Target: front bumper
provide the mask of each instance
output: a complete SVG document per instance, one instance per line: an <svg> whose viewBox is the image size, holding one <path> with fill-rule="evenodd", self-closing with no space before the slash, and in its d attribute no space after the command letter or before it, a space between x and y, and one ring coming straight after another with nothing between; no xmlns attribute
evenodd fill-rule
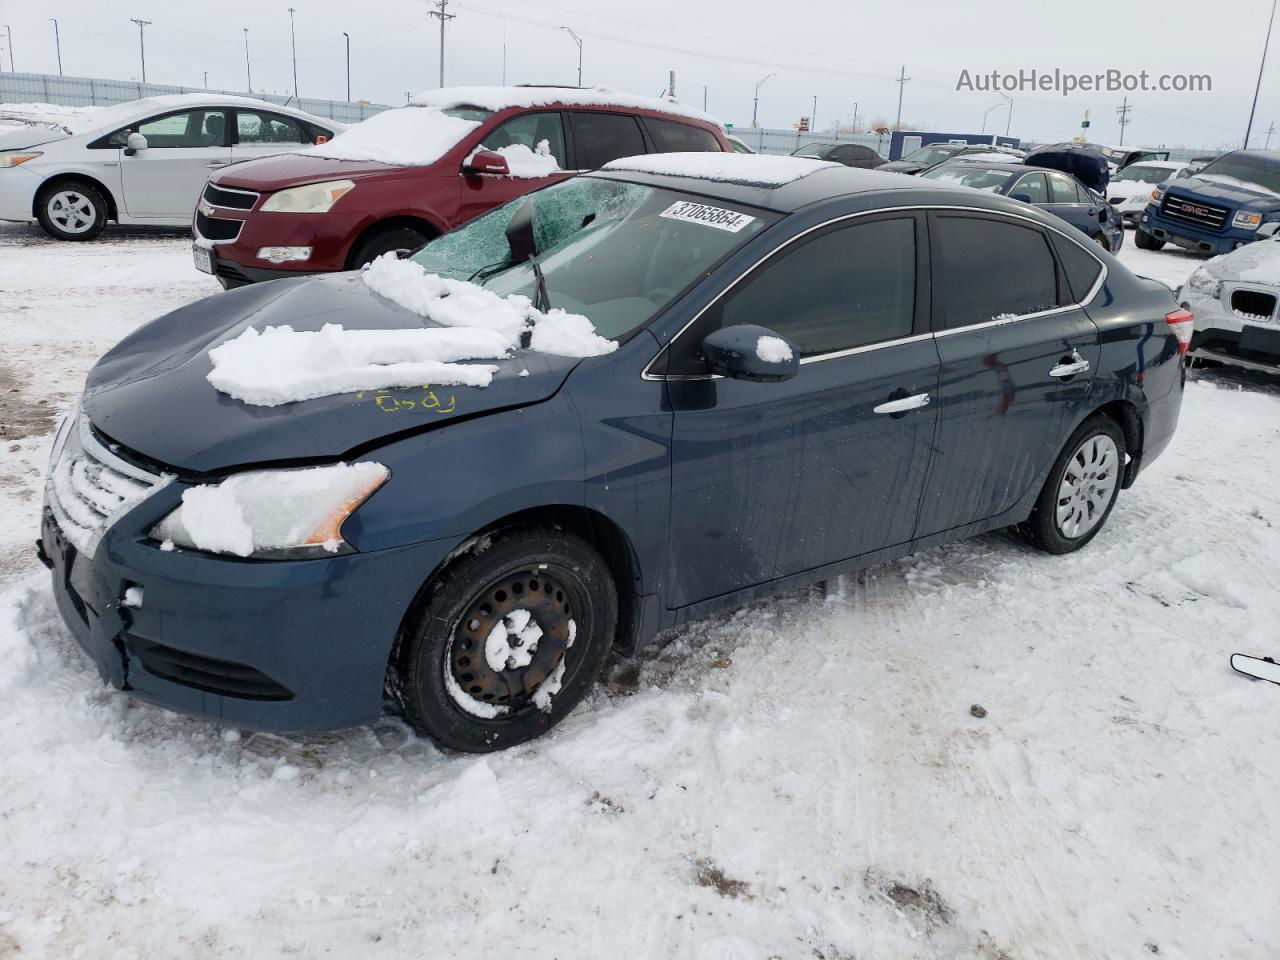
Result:
<svg viewBox="0 0 1280 960"><path fill-rule="evenodd" d="M228 235L234 231L234 239L213 239L215 274L225 288L284 277L346 270L346 260L352 240L364 228L367 217L364 213L290 214L212 207L209 216L218 221L219 232ZM308 260L276 263L256 257L263 247L309 247L313 250ZM193 234L201 236L198 214L193 223Z"/></svg>
<svg viewBox="0 0 1280 960"><path fill-rule="evenodd" d="M1173 220L1160 214L1154 203L1142 213L1137 222L1138 228L1160 240L1171 243L1189 251L1214 256L1224 254L1257 240L1257 233L1229 227L1219 232L1204 230L1183 222Z"/></svg>
<svg viewBox="0 0 1280 960"><path fill-rule="evenodd" d="M38 163L38 159L12 168L0 170L0 221L11 221L29 223L35 220L33 213L36 195L43 181L43 177L36 172L26 169L33 161Z"/></svg>
<svg viewBox="0 0 1280 960"><path fill-rule="evenodd" d="M246 561L181 550L163 551L145 533L181 499L181 485L168 483L108 527L90 556L68 541L51 509L45 509L38 551L51 572L58 610L107 683L144 701L180 712L260 730L310 730L339 728L368 722L381 714L386 667L398 631L420 585L458 542L449 540L306 561ZM125 605L128 588L141 588L141 606Z"/></svg>

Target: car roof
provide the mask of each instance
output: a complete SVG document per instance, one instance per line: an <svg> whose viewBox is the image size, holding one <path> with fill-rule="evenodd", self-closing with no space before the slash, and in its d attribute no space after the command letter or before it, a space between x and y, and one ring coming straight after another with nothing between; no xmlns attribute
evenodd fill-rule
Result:
<svg viewBox="0 0 1280 960"><path fill-rule="evenodd" d="M641 110L670 115L676 118L701 122L723 130L723 123L712 115L681 103L670 97L653 98L619 91L606 86L582 87L548 85L524 85L520 86L459 86L429 90L412 97L410 105L442 109L476 107L496 113L510 109L529 109L541 107L599 107L637 111Z"/></svg>
<svg viewBox="0 0 1280 960"><path fill-rule="evenodd" d="M311 114L291 106L280 105L256 98L214 93L189 93L151 96L102 108L102 112L111 111L104 115L97 111L84 114L76 118L81 132L116 125L124 118L156 112L201 107L223 107L236 106L282 113L311 120L344 130L349 124Z"/></svg>

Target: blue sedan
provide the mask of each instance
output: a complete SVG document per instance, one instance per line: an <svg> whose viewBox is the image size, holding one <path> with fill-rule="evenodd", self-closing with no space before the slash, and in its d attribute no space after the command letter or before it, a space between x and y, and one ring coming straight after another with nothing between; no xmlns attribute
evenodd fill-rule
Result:
<svg viewBox="0 0 1280 960"><path fill-rule="evenodd" d="M1057 217L998 195L811 160L737 154L672 154L629 158L512 201L400 258L388 253L361 272L283 279L215 295L142 325L95 364L80 405L55 438L39 542L62 618L111 685L145 701L237 726L278 730L331 728L374 720L388 703L422 733L453 749L490 752L548 731L590 691L612 647L632 653L675 625L940 544L1007 526L1052 555L1081 549L1103 530L1119 496L1170 443L1178 418L1193 320L1164 285L1139 277Z"/></svg>
<svg viewBox="0 0 1280 960"><path fill-rule="evenodd" d="M1105 199L1091 191L1075 177L1057 170L1014 163L956 160L936 167L922 174L922 178L966 186L994 193L1037 206L1068 222L1111 253L1119 252L1124 236L1122 221Z"/></svg>

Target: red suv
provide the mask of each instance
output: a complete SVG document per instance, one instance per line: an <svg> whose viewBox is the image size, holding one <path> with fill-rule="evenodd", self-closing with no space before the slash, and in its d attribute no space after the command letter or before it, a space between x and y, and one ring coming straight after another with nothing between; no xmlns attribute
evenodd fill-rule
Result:
<svg viewBox="0 0 1280 960"><path fill-rule="evenodd" d="M660 152L733 151L721 125L709 116L675 102L621 94L600 88L447 88L419 96L412 105L380 113L323 144L301 152L254 160L227 167L208 181L194 215L195 266L216 276L225 288L292 275L355 269L386 251L414 247L490 209L540 187L624 156Z"/></svg>

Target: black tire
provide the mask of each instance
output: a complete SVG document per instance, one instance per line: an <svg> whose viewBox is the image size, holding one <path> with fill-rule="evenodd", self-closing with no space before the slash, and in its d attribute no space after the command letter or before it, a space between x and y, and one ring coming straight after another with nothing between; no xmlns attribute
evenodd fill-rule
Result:
<svg viewBox="0 0 1280 960"><path fill-rule="evenodd" d="M549 730L578 704L601 673L618 622L616 589L605 560L583 540L561 530L541 526L503 531L464 554L428 584L401 632L388 686L408 722L422 734L447 747L466 752L490 752L525 742ZM543 633L530 639L512 632L511 617L524 610ZM492 667L489 640L501 624L509 629L497 648L499 657L511 655L500 670ZM547 680L553 681L560 662L564 665L557 690L547 697ZM516 656L527 656L525 663L512 667Z"/></svg>
<svg viewBox="0 0 1280 960"><path fill-rule="evenodd" d="M1135 231L1134 243L1139 249L1157 251L1164 247L1165 241L1160 240L1138 227Z"/></svg>
<svg viewBox="0 0 1280 960"><path fill-rule="evenodd" d="M1103 414L1095 414L1084 421L1070 436L1052 467L1030 517L1018 528L1029 542L1040 549L1053 554L1064 554L1080 549L1092 540L1104 527L1117 499L1123 479L1126 461L1125 437L1121 428L1112 418ZM1058 510L1060 503L1066 508L1070 500L1059 498L1070 461L1076 458L1075 469L1089 475L1092 464L1078 460L1077 455L1085 444L1099 437L1108 437L1115 447L1114 480L1105 508L1100 511L1094 509L1087 514L1091 525L1087 530L1072 536L1059 525Z"/></svg>
<svg viewBox="0 0 1280 960"><path fill-rule="evenodd" d="M357 269L386 253L401 249L415 249L426 243L430 236L414 227L387 227L361 240L350 258L351 269Z"/></svg>
<svg viewBox="0 0 1280 960"><path fill-rule="evenodd" d="M55 239L70 241L85 241L94 239L102 232L107 221L108 202L100 189L82 181L55 180L42 187L37 197L36 207L37 219L46 233Z"/></svg>

